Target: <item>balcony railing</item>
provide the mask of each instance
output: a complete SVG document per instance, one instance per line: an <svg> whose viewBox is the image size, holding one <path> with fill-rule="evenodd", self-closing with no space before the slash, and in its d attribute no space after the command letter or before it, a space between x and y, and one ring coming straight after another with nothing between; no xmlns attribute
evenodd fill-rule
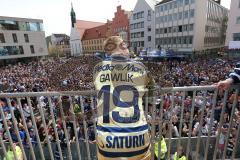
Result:
<svg viewBox="0 0 240 160"><path fill-rule="evenodd" d="M18 152L14 149L16 144L21 148L23 155L23 159L29 159L33 160L40 159L62 159L74 159L89 160L96 159L97 148L94 140L94 136L96 132L96 102L95 91L78 91L74 92L49 92L27 93L4 93L0 94L0 98L4 107L0 107L0 123L2 123L0 142L0 159L6 156L11 149L16 160L18 157ZM150 127L152 160L155 155L154 147L158 144L158 159L160 159L162 149L160 143L161 136L165 138L167 149L165 155L165 159L171 159L175 153L178 155L177 149L182 146L185 156L189 159L203 160L228 159L233 159L240 158L240 145L239 141L240 133L240 116L239 107L240 99L238 95L240 86L238 85L226 91L220 91L214 86L197 86L185 87L163 88L156 90L153 97L145 97L144 104L144 108Z"/></svg>

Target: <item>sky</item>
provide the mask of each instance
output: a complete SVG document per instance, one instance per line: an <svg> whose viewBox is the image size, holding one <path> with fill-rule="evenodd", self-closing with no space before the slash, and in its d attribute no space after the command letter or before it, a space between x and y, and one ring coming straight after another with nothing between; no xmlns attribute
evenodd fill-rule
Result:
<svg viewBox="0 0 240 160"><path fill-rule="evenodd" d="M0 0L0 16L18 17L27 18L39 19L43 19L43 23L46 36L55 33L64 33L69 35L70 33L71 22L70 18L71 2L72 2L76 15L77 19L94 21L101 22L106 22L108 18L110 21L114 16L114 12L116 12L116 8L118 5L122 5L122 8L129 11L133 10L136 4L137 0ZM230 0L222 0L222 5L226 7L226 8L230 8Z"/></svg>

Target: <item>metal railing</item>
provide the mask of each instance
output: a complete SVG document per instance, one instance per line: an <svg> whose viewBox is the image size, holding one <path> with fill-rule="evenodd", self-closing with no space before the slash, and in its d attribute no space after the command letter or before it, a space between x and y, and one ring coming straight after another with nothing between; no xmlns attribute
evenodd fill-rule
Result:
<svg viewBox="0 0 240 160"><path fill-rule="evenodd" d="M215 86L193 86L189 87L185 87L163 88L156 90L153 97L145 97L144 105L145 113L149 120L151 143L152 160L155 156L160 160L162 148L160 144L161 137L164 137L167 145L167 153L165 153L165 159L172 159L175 153L179 156L178 148L182 146L184 155L189 159L194 159L198 160L202 159L207 160L223 159L227 158L231 159L240 158L240 145L239 140L240 124L239 99L238 95L240 86L234 86L229 90L223 92L218 90ZM42 159L62 159L74 159L89 160L96 159L97 148L93 137L96 135L96 100L95 91L78 91L76 92L49 92L27 93L4 93L0 94L0 98L4 103L5 107L0 107L0 114L2 126L0 140L0 159L6 156L9 150L13 151L14 158L19 159L18 154L14 148L16 143L21 149L25 160L29 159L33 160ZM154 147L158 142L158 155L155 155Z"/></svg>

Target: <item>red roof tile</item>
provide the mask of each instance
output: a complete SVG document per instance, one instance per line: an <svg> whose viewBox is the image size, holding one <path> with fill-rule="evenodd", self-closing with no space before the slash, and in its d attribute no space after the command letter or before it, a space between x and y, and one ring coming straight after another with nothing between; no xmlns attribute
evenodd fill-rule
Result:
<svg viewBox="0 0 240 160"><path fill-rule="evenodd" d="M111 32L111 22L107 22L109 23L106 23L103 25L88 29L86 29L82 38L82 40L88 40L93 39L106 38L108 34L108 32Z"/></svg>
<svg viewBox="0 0 240 160"><path fill-rule="evenodd" d="M80 34L81 40L83 36L85 30L91 28L99 26L105 24L101 22L97 22L82 20L77 20L76 26L78 31Z"/></svg>

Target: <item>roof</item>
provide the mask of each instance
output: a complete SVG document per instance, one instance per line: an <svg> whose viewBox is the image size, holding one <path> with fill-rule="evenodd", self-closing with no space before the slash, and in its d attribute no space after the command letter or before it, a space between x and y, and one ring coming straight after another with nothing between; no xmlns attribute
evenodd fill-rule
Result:
<svg viewBox="0 0 240 160"><path fill-rule="evenodd" d="M158 5L170 2L171 1L173 0L163 0L156 5Z"/></svg>
<svg viewBox="0 0 240 160"><path fill-rule="evenodd" d="M111 28L110 24L111 26L111 23L105 23L105 24L100 26L88 29L86 29L82 38L82 40L86 40L95 39L103 38L107 37L108 30L109 32Z"/></svg>
<svg viewBox="0 0 240 160"><path fill-rule="evenodd" d="M43 23L43 20L41 19L25 18L17 17L0 16L0 20L13 20L17 21L32 22L38 22Z"/></svg>
<svg viewBox="0 0 240 160"><path fill-rule="evenodd" d="M78 31L80 34L81 40L83 36L85 30L91 28L99 26L105 24L101 22L88 21L84 20L77 20L76 25L76 27Z"/></svg>
<svg viewBox="0 0 240 160"><path fill-rule="evenodd" d="M65 37L70 37L68 35L64 34L53 34L56 38Z"/></svg>
<svg viewBox="0 0 240 160"><path fill-rule="evenodd" d="M155 0L145 0L146 3L150 6L152 10L155 10L155 5L159 2Z"/></svg>
<svg viewBox="0 0 240 160"><path fill-rule="evenodd" d="M130 18L132 14L132 11L124 11L125 14L129 16L127 17Z"/></svg>

